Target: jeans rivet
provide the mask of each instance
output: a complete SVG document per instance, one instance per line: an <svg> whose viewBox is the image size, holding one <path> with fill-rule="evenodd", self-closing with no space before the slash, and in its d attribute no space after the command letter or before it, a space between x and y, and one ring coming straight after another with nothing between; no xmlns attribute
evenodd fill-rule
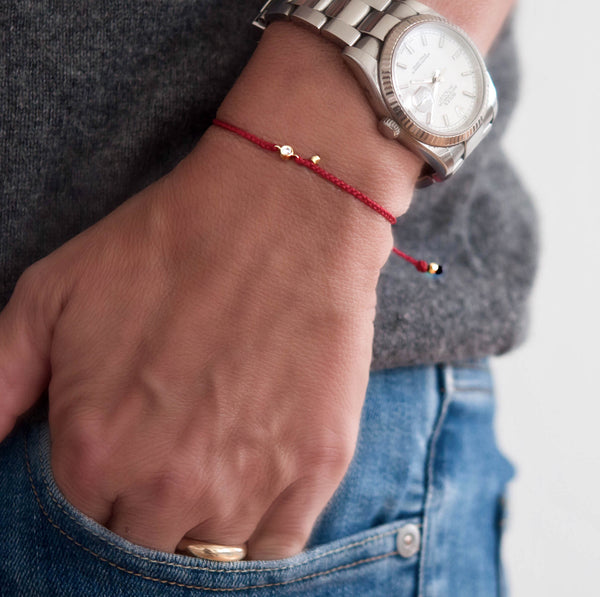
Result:
<svg viewBox="0 0 600 597"><path fill-rule="evenodd" d="M405 558L413 557L420 549L421 537L419 527L414 524L407 524L400 528L397 535L397 548L399 555Z"/></svg>

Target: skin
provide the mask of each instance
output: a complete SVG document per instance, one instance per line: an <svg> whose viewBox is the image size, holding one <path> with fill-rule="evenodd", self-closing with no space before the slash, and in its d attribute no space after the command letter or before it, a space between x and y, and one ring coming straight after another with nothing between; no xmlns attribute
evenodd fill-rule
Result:
<svg viewBox="0 0 600 597"><path fill-rule="evenodd" d="M192 153L171 172L25 272L0 317L0 440L48 386L53 473L66 498L85 514L136 544L172 552L184 536L221 544L248 544L250 559L286 558L302 550L316 519L343 478L354 451L369 372L378 275L392 248L390 225L353 198L308 171L273 155L226 131L211 126ZM407 210L421 165L419 158L379 134L370 107L334 45L290 23L277 23L268 28L255 54L222 104L218 116L267 139L292 144L297 153L307 157L319 152L324 167L368 194L399 217ZM510 8L510 2L496 1L429 3L467 30L485 52Z"/></svg>

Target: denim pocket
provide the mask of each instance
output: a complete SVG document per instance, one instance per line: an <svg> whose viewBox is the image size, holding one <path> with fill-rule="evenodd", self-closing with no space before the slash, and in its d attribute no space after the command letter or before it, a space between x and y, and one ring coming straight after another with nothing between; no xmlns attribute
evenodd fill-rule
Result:
<svg viewBox="0 0 600 597"><path fill-rule="evenodd" d="M47 425L31 429L26 440L26 457L29 480L38 511L38 539L52 560L47 563L48 595L176 595L234 593L238 595L387 595L412 596L416 592L420 519L412 517L378 526L326 544L315 546L296 556L283 560L222 563L155 551L132 544L93 521L70 505L55 485L50 466L50 443Z"/></svg>

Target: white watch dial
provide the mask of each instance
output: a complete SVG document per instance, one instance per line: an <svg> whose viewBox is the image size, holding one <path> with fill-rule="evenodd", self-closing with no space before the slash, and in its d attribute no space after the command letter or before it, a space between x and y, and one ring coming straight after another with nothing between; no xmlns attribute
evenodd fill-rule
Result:
<svg viewBox="0 0 600 597"><path fill-rule="evenodd" d="M392 82L402 108L408 117L419 127L431 134L443 136L457 135L470 127L479 115L484 97L484 75L480 60L470 44L459 32L443 23L427 22L411 27L397 43L392 58Z"/></svg>

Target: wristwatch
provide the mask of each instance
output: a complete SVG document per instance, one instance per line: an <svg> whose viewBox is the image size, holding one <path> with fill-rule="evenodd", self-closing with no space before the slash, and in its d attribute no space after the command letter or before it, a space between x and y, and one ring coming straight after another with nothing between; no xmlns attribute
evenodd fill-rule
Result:
<svg viewBox="0 0 600 597"><path fill-rule="evenodd" d="M378 118L378 127L382 134L403 144L423 158L426 164L419 182L421 186L444 180L453 175L490 130L497 111L497 97L494 85L479 51L464 31L425 5L415 0L268 0L252 24L263 29L274 20L288 20L305 26L342 47L343 57L366 92Z"/></svg>

